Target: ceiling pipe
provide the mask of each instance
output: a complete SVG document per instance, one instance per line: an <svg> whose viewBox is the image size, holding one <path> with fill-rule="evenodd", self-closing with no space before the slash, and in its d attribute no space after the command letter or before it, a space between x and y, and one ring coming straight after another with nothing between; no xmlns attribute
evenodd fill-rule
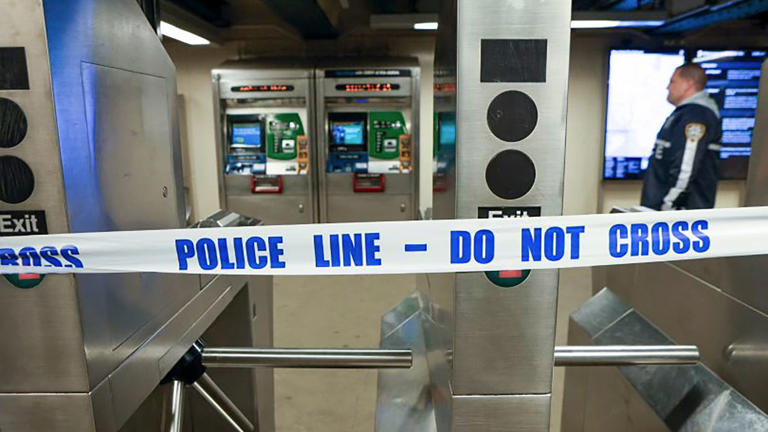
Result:
<svg viewBox="0 0 768 432"><path fill-rule="evenodd" d="M653 33L660 34L672 34L683 33L724 22L748 18L760 13L768 11L768 0L735 0L716 5L706 6L670 19L662 26L654 30Z"/></svg>

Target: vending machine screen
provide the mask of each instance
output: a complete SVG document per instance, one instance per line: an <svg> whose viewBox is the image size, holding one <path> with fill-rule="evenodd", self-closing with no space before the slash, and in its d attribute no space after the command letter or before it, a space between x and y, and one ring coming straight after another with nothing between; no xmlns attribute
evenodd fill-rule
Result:
<svg viewBox="0 0 768 432"><path fill-rule="evenodd" d="M236 123L232 125L232 140L231 144L233 145L245 147L260 147L262 144L262 127L260 123Z"/></svg>
<svg viewBox="0 0 768 432"><path fill-rule="evenodd" d="M440 112L439 119L439 128L438 132L439 140L438 142L440 147L445 146L450 146L455 145L456 141L456 128L455 115L447 116L449 115L444 116Z"/></svg>
<svg viewBox="0 0 768 432"><path fill-rule="evenodd" d="M334 145L360 145L364 144L364 126L363 122L341 122L333 124L332 128L333 140Z"/></svg>
<svg viewBox="0 0 768 432"><path fill-rule="evenodd" d="M331 112L328 118L328 152L326 164L326 172L345 172L368 173L368 113L362 112Z"/></svg>
<svg viewBox="0 0 768 432"><path fill-rule="evenodd" d="M329 150L332 152L347 153L356 152L367 152L367 129L368 113L346 112L344 113L329 113Z"/></svg>

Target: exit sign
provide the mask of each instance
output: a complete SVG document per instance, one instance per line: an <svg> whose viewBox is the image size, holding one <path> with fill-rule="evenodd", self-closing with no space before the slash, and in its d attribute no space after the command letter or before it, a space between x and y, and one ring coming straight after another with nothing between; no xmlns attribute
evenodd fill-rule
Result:
<svg viewBox="0 0 768 432"><path fill-rule="evenodd" d="M503 207L478 207L478 219L505 219L516 218L541 217L541 207L535 206L507 206ZM531 272L530 270L505 270L503 271L493 271L485 272L487 278L496 285L507 288L515 287L523 283L527 279Z"/></svg>

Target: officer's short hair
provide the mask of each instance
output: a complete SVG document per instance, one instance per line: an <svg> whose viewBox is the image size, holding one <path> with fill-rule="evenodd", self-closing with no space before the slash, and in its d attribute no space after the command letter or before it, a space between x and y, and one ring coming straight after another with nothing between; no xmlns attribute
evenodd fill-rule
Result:
<svg viewBox="0 0 768 432"><path fill-rule="evenodd" d="M677 68L681 77L693 81L699 91L705 88L708 81L708 78L704 70L700 65L693 63L686 63L681 66Z"/></svg>

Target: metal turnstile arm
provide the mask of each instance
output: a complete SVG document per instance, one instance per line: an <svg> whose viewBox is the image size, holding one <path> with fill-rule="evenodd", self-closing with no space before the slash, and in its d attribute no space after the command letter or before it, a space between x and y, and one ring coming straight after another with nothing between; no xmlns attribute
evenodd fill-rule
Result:
<svg viewBox="0 0 768 432"><path fill-rule="evenodd" d="M184 399L184 382L177 380L172 381L171 400L171 407L169 432L181 432L182 430L183 417Z"/></svg>
<svg viewBox="0 0 768 432"><path fill-rule="evenodd" d="M251 432L256 430L254 426L250 421L205 372L199 379L192 384L192 387L238 432Z"/></svg>
<svg viewBox="0 0 768 432"><path fill-rule="evenodd" d="M378 369L389 368L411 368L413 359L412 350L358 349L295 349L273 348L207 348L203 350L202 357L203 365L207 367L220 368L242 368L261 367L284 368L348 368L361 369L374 368Z"/></svg>
<svg viewBox="0 0 768 432"><path fill-rule="evenodd" d="M677 365L696 364L700 359L700 354L697 346L681 345L640 346L626 345L608 345L604 346L556 346L554 354L555 366L625 366L648 365Z"/></svg>
<svg viewBox="0 0 768 432"><path fill-rule="evenodd" d="M206 402L218 413L238 432L251 432L257 430L251 422L215 382L211 379L202 363L202 351L204 346L201 341L196 341L182 357L161 382L166 383L171 383L171 407L169 432L181 432L182 428L185 384L190 386L197 391Z"/></svg>

